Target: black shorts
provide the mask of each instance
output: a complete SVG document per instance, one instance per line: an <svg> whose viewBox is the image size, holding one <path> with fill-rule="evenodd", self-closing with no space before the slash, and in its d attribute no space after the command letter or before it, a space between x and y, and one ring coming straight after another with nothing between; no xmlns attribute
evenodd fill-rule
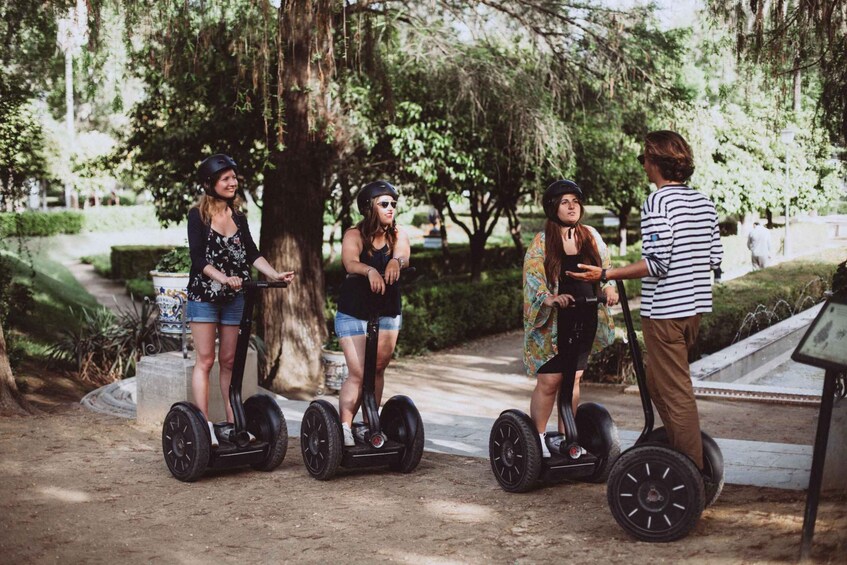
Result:
<svg viewBox="0 0 847 565"><path fill-rule="evenodd" d="M567 358L561 353L555 356L539 368L537 373L541 374L554 373L565 373L568 368ZM579 354L576 361L576 365L573 371L581 371L585 370L590 352L590 349Z"/></svg>

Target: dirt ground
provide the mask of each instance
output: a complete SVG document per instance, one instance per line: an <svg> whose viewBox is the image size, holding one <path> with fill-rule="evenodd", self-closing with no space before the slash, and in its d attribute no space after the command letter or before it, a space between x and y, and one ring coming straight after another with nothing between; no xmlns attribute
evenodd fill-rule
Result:
<svg viewBox="0 0 847 565"><path fill-rule="evenodd" d="M743 563L792 562L798 558L805 497L803 492L729 485L716 505L706 511L692 535L671 544L648 544L631 539L617 526L607 508L604 486L573 483L549 487L520 495L503 493L493 478L487 460L426 453L418 469L408 476L386 472L344 472L328 483L313 480L303 468L298 441L292 440L283 466L268 474L244 470L212 473L192 485L173 480L162 461L159 430L137 427L134 422L92 413L74 402L84 388L45 378L29 381L29 395L43 412L33 417L0 417L0 555L5 563L85 562L90 563L138 563L152 561L188 563L233 562L318 562L365 563L384 561L424 563L647 562ZM716 436L808 443L816 412L811 409L708 400L700 405ZM816 562L844 563L847 552L847 496L825 498L819 509L813 552ZM586 396L601 396L626 429L638 428L637 398L608 387L587 387ZM419 361L434 371L435 357ZM421 402L434 402L422 389Z"/></svg>

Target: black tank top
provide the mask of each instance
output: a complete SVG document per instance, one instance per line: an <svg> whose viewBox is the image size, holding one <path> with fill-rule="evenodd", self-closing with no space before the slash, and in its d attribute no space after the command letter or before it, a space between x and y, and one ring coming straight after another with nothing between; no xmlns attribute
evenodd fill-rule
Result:
<svg viewBox="0 0 847 565"><path fill-rule="evenodd" d="M570 352L570 354L583 353L590 350L596 333L597 323L597 307L587 306L558 309L557 319L558 331L558 345L560 353ZM569 294L575 297L591 297L595 296L594 284L574 279L566 275L566 271L578 272L577 263L584 263L581 253L576 255L565 255L562 264L558 290L558 294Z"/></svg>
<svg viewBox="0 0 847 565"><path fill-rule="evenodd" d="M367 276L349 275L342 282L338 304L338 311L362 320L368 320L373 307L379 310L379 316L396 316L401 314L401 299L398 284L386 285L385 295L372 293ZM386 245L369 256L367 251L363 250L359 258L361 262L374 268L378 273L383 273L391 257L388 246Z"/></svg>

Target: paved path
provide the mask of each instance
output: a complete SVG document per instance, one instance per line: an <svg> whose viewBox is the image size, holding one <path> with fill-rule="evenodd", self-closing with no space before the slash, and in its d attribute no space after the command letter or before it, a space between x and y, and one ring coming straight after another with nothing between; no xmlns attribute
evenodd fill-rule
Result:
<svg viewBox="0 0 847 565"><path fill-rule="evenodd" d="M126 310L133 308L133 303L126 291L124 284L99 276L92 265L86 264L76 260L64 262L64 264L76 279L96 300L99 304L108 308L117 313L121 310Z"/></svg>

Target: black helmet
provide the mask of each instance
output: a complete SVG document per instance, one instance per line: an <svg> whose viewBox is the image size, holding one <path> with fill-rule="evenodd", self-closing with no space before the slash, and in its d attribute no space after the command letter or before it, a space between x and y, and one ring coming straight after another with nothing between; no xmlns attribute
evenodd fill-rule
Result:
<svg viewBox="0 0 847 565"><path fill-rule="evenodd" d="M565 194L575 194L581 202L583 199L583 193L580 187L573 181L561 179L554 182L546 188L543 198L543 207L547 218L561 224L561 222L558 217L558 208L561 196ZM580 220L585 210L581 205Z"/></svg>
<svg viewBox="0 0 847 565"><path fill-rule="evenodd" d="M361 189L357 197L357 203L359 212L364 216L368 214L372 207L372 200L379 196L388 195L395 199L399 199L399 194L393 185L386 181L382 180L378 180L368 184Z"/></svg>
<svg viewBox="0 0 847 565"><path fill-rule="evenodd" d="M237 174L237 164L232 158L225 154L215 154L203 160L198 168L198 177L206 193L211 196L218 197L211 185L211 180L216 174L228 169L233 169Z"/></svg>

